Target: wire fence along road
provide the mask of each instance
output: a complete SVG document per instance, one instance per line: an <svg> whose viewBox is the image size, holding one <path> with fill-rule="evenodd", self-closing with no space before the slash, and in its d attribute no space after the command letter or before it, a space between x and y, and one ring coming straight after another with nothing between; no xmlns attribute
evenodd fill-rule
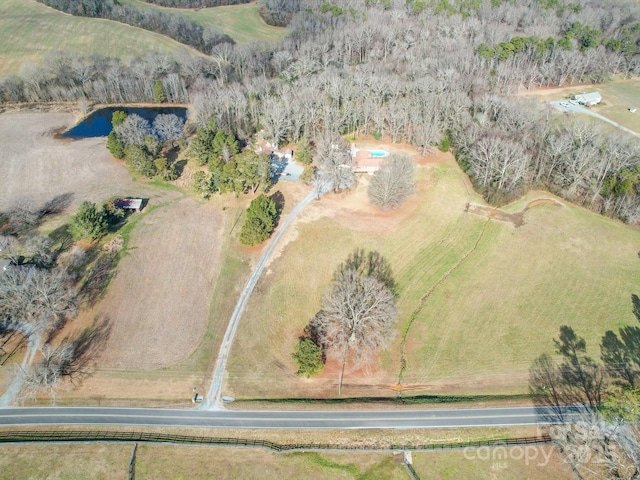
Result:
<svg viewBox="0 0 640 480"><path fill-rule="evenodd" d="M549 444L552 439L547 435L531 437L508 438L482 441L453 442L449 443L391 445L387 448L379 448L363 445L355 447L336 444L307 443L301 444L281 444L265 440L187 435L178 435L158 433L133 432L95 431L0 431L0 443L71 442L118 442L129 443L133 442L210 445L219 446L266 448L278 452L283 452L315 450L370 450L391 451L406 450L419 451L448 450L472 447L493 447ZM135 457L132 451L132 459Z"/></svg>
<svg viewBox="0 0 640 480"><path fill-rule="evenodd" d="M259 279L280 238L301 210L317 196L317 192L312 191L294 208L278 228L268 245L265 249L241 294L232 315L226 330L218 355L214 371L211 385L203 403L202 408L209 409L221 408L221 394L225 372L229 354L238 325L249 298Z"/></svg>

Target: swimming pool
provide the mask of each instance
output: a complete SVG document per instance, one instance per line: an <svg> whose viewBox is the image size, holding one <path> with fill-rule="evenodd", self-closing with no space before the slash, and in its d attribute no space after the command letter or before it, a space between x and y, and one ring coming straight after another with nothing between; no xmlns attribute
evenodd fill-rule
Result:
<svg viewBox="0 0 640 480"><path fill-rule="evenodd" d="M371 157L386 157L388 154L388 152L383 150L370 150L370 153Z"/></svg>

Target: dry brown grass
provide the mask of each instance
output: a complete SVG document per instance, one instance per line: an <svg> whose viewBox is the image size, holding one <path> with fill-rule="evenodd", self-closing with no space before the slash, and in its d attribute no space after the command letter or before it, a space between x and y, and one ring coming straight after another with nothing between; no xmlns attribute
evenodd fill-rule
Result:
<svg viewBox="0 0 640 480"><path fill-rule="evenodd" d="M83 479L110 480L116 478L126 478L132 445L123 444L119 445L109 444L98 445L94 444L44 444L42 445L0 445L0 479L4 480L67 479Z"/></svg>
<svg viewBox="0 0 640 480"><path fill-rule="evenodd" d="M487 449L460 451L413 453L413 466L420 477L438 480L471 478L479 480L520 480L524 479L533 480L549 480L572 479L576 478L569 465L565 463L560 453L552 447L537 447L530 446L505 449Z"/></svg>
<svg viewBox="0 0 640 480"><path fill-rule="evenodd" d="M106 149L106 139L100 138L72 141L61 141L53 138L53 132L58 129L70 126L74 121L73 115L65 113L31 113L19 112L0 114L0 144L2 148L2 155L0 159L0 210L10 207L15 200L22 198L29 198L42 205L56 196L69 193L73 194L73 207L85 200L97 202L114 195L152 197L159 194L144 185L133 182L130 175L121 163L114 160Z"/></svg>

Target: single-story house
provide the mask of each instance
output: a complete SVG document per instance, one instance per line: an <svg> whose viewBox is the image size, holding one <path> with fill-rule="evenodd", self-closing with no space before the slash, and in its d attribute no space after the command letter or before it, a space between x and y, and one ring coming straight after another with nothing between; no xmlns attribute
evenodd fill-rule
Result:
<svg viewBox="0 0 640 480"><path fill-rule="evenodd" d="M114 200L114 205L119 208L126 211L130 211L141 212L143 200L138 198L128 199L130 198L124 199L119 198Z"/></svg>
<svg viewBox="0 0 640 480"><path fill-rule="evenodd" d="M357 155L355 159L354 157L353 170L354 173L367 173L372 175L379 170L382 164L383 158L377 157L373 157L365 155L359 156Z"/></svg>
<svg viewBox="0 0 640 480"><path fill-rule="evenodd" d="M588 93L575 95L574 100L583 105L591 106L599 104L601 102L602 98L599 92L592 92Z"/></svg>

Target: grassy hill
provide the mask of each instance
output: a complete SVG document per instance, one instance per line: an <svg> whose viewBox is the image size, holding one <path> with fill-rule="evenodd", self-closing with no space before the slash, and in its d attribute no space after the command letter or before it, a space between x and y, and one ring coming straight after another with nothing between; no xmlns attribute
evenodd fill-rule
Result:
<svg viewBox="0 0 640 480"><path fill-rule="evenodd" d="M553 340L561 325L570 325L587 340L591 354L599 359L598 346L604 331L637 322L632 314L631 294L640 292L640 261L637 254L640 243L640 231L564 202L536 206L525 213L522 226L465 212L467 203L483 205L452 158L445 158L422 168L419 192L397 212L379 213L367 205L365 185L340 200L330 194L308 207L294 239L270 267L270 273L261 279L239 326L228 371L229 394L239 397L336 396L337 362L329 360L321 377L309 380L296 378L290 354L303 328L320 306L320 300L338 264L356 247L378 250L389 259L400 287L398 329L389 349L371 364L346 371L344 395L395 395L393 388L399 381L403 354L406 362L401 384L415 393L458 394L526 393L529 365L542 352L554 353ZM552 196L543 192L534 192L505 210L518 213L534 198Z"/></svg>
<svg viewBox="0 0 640 480"><path fill-rule="evenodd" d="M274 27L266 24L258 14L256 3L206 8L195 10L166 8L135 0L124 0L138 8L159 10L163 12L186 16L203 26L210 26L215 27L231 37L235 41L239 43L249 43L253 41L276 41L285 36L286 28Z"/></svg>
<svg viewBox="0 0 640 480"><path fill-rule="evenodd" d="M124 58L142 54L148 51L157 51L170 53L182 48L196 55L196 51L164 36L133 27L107 20L76 17L62 13L31 0L1 0L0 5L0 77L18 71L22 62L39 62L52 50L66 50L88 54L93 53Z"/></svg>

